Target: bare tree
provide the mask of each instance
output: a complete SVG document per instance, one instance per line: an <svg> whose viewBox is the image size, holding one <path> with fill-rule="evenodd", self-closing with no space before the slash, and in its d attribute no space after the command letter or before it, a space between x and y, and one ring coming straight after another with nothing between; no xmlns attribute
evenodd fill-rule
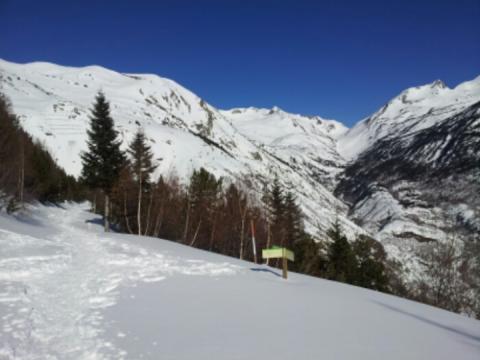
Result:
<svg viewBox="0 0 480 360"><path fill-rule="evenodd" d="M460 241L452 233L445 242L436 242L427 258L427 280L420 282L417 289L420 293L420 299L431 304L451 311L473 315L478 314L478 289L478 276L474 276L478 269L472 252L466 251L464 244Z"/></svg>

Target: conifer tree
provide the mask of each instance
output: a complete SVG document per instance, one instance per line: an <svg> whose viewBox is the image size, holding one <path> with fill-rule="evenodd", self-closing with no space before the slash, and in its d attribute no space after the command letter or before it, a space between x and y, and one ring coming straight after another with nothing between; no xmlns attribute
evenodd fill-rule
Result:
<svg viewBox="0 0 480 360"><path fill-rule="evenodd" d="M128 152L131 158L130 163L134 180L138 188L137 211L137 217L138 235L142 235L142 200L144 193L150 190L151 184L151 176L157 166L153 162L153 154L149 145L147 144L144 132L140 129L135 135L134 139L129 146Z"/></svg>
<svg viewBox="0 0 480 360"><path fill-rule="evenodd" d="M105 206L104 219L105 231L109 231L109 200L111 191L114 184L117 180L120 172L125 163L125 157L123 153L120 149L121 142L117 139L118 134L114 127L114 122L110 114L110 106L103 93L99 92L96 96L90 118L90 128L87 132L88 138L87 145L89 150L81 155L83 167L82 172L82 180L92 189L101 189L105 197Z"/></svg>
<svg viewBox="0 0 480 360"><path fill-rule="evenodd" d="M302 212L297 204L296 199L292 192L288 191L285 196L284 201L284 219L285 243L281 245L291 248L295 242L301 240L304 236L303 216Z"/></svg>
<svg viewBox="0 0 480 360"><path fill-rule="evenodd" d="M183 239L186 242L191 224L196 226L190 245L194 245L198 237L200 229L206 221L210 225L211 231L208 236L210 245L214 240L217 217L217 214L222 187L223 179L221 178L218 179L204 168L194 171L190 179L190 184L188 190L188 194L186 216ZM204 244L199 244L199 247L209 248Z"/></svg>
<svg viewBox="0 0 480 360"><path fill-rule="evenodd" d="M354 284L357 265L356 259L353 250L346 237L343 233L337 220L332 228L328 232L328 236L334 241L329 245L328 255L329 261L327 275L329 279L347 283Z"/></svg>
<svg viewBox="0 0 480 360"><path fill-rule="evenodd" d="M285 203L285 197L284 192L279 182L278 178L275 178L271 187L266 189L263 197L263 201L265 204L268 222L270 230L268 235L267 246L273 245L272 242L278 245L283 244L285 239L284 225Z"/></svg>
<svg viewBox="0 0 480 360"><path fill-rule="evenodd" d="M372 239L368 238L367 236L361 235L353 244L353 250L357 259L358 266L355 277L355 285L384 292L388 290L388 279L383 261L386 259L386 255L381 244Z"/></svg>
<svg viewBox="0 0 480 360"><path fill-rule="evenodd" d="M272 213L272 219L274 224L280 227L283 219L285 208L285 197L284 192L277 178L275 178L273 184L270 194L270 205Z"/></svg>
<svg viewBox="0 0 480 360"><path fill-rule="evenodd" d="M296 240L293 244L292 249L295 254L295 261L292 265L292 270L298 272L314 276L324 276L326 264L326 261L322 255L320 249L320 244L315 241L312 237L304 233L301 238Z"/></svg>

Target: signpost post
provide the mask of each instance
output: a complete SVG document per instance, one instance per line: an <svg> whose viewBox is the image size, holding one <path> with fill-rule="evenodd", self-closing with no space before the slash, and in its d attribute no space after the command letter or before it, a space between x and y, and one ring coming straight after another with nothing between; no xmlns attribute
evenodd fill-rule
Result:
<svg viewBox="0 0 480 360"><path fill-rule="evenodd" d="M287 280L288 265L287 260L294 261L294 253L288 249L274 246L268 249L263 249L262 252L262 258L264 259L277 258L281 258L282 260L283 274L283 278Z"/></svg>

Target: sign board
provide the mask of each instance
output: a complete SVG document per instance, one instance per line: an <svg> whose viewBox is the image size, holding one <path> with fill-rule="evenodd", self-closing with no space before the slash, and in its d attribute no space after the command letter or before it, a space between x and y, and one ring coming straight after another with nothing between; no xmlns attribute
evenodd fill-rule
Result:
<svg viewBox="0 0 480 360"><path fill-rule="evenodd" d="M262 255L263 259L278 258L285 258L291 261L294 261L294 253L286 248L274 247L273 248L265 249L262 250Z"/></svg>
<svg viewBox="0 0 480 360"><path fill-rule="evenodd" d="M288 270L287 260L294 261L294 253L288 249L274 246L274 247L267 249L263 249L262 252L262 256L264 259L277 258L282 258L283 278L287 280L288 274L287 276Z"/></svg>

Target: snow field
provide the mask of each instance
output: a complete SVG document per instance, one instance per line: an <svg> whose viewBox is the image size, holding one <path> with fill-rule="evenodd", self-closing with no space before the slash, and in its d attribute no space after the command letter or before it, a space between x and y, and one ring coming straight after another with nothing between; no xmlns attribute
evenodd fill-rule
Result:
<svg viewBox="0 0 480 360"><path fill-rule="evenodd" d="M291 273L287 281L282 279L278 270L198 250L164 240L103 232L99 217L88 212L88 204L64 204L63 208L38 206L32 207L19 219L0 214L0 359L193 359L320 359L478 359L480 355L480 322L435 308L368 290L329 281Z"/></svg>

